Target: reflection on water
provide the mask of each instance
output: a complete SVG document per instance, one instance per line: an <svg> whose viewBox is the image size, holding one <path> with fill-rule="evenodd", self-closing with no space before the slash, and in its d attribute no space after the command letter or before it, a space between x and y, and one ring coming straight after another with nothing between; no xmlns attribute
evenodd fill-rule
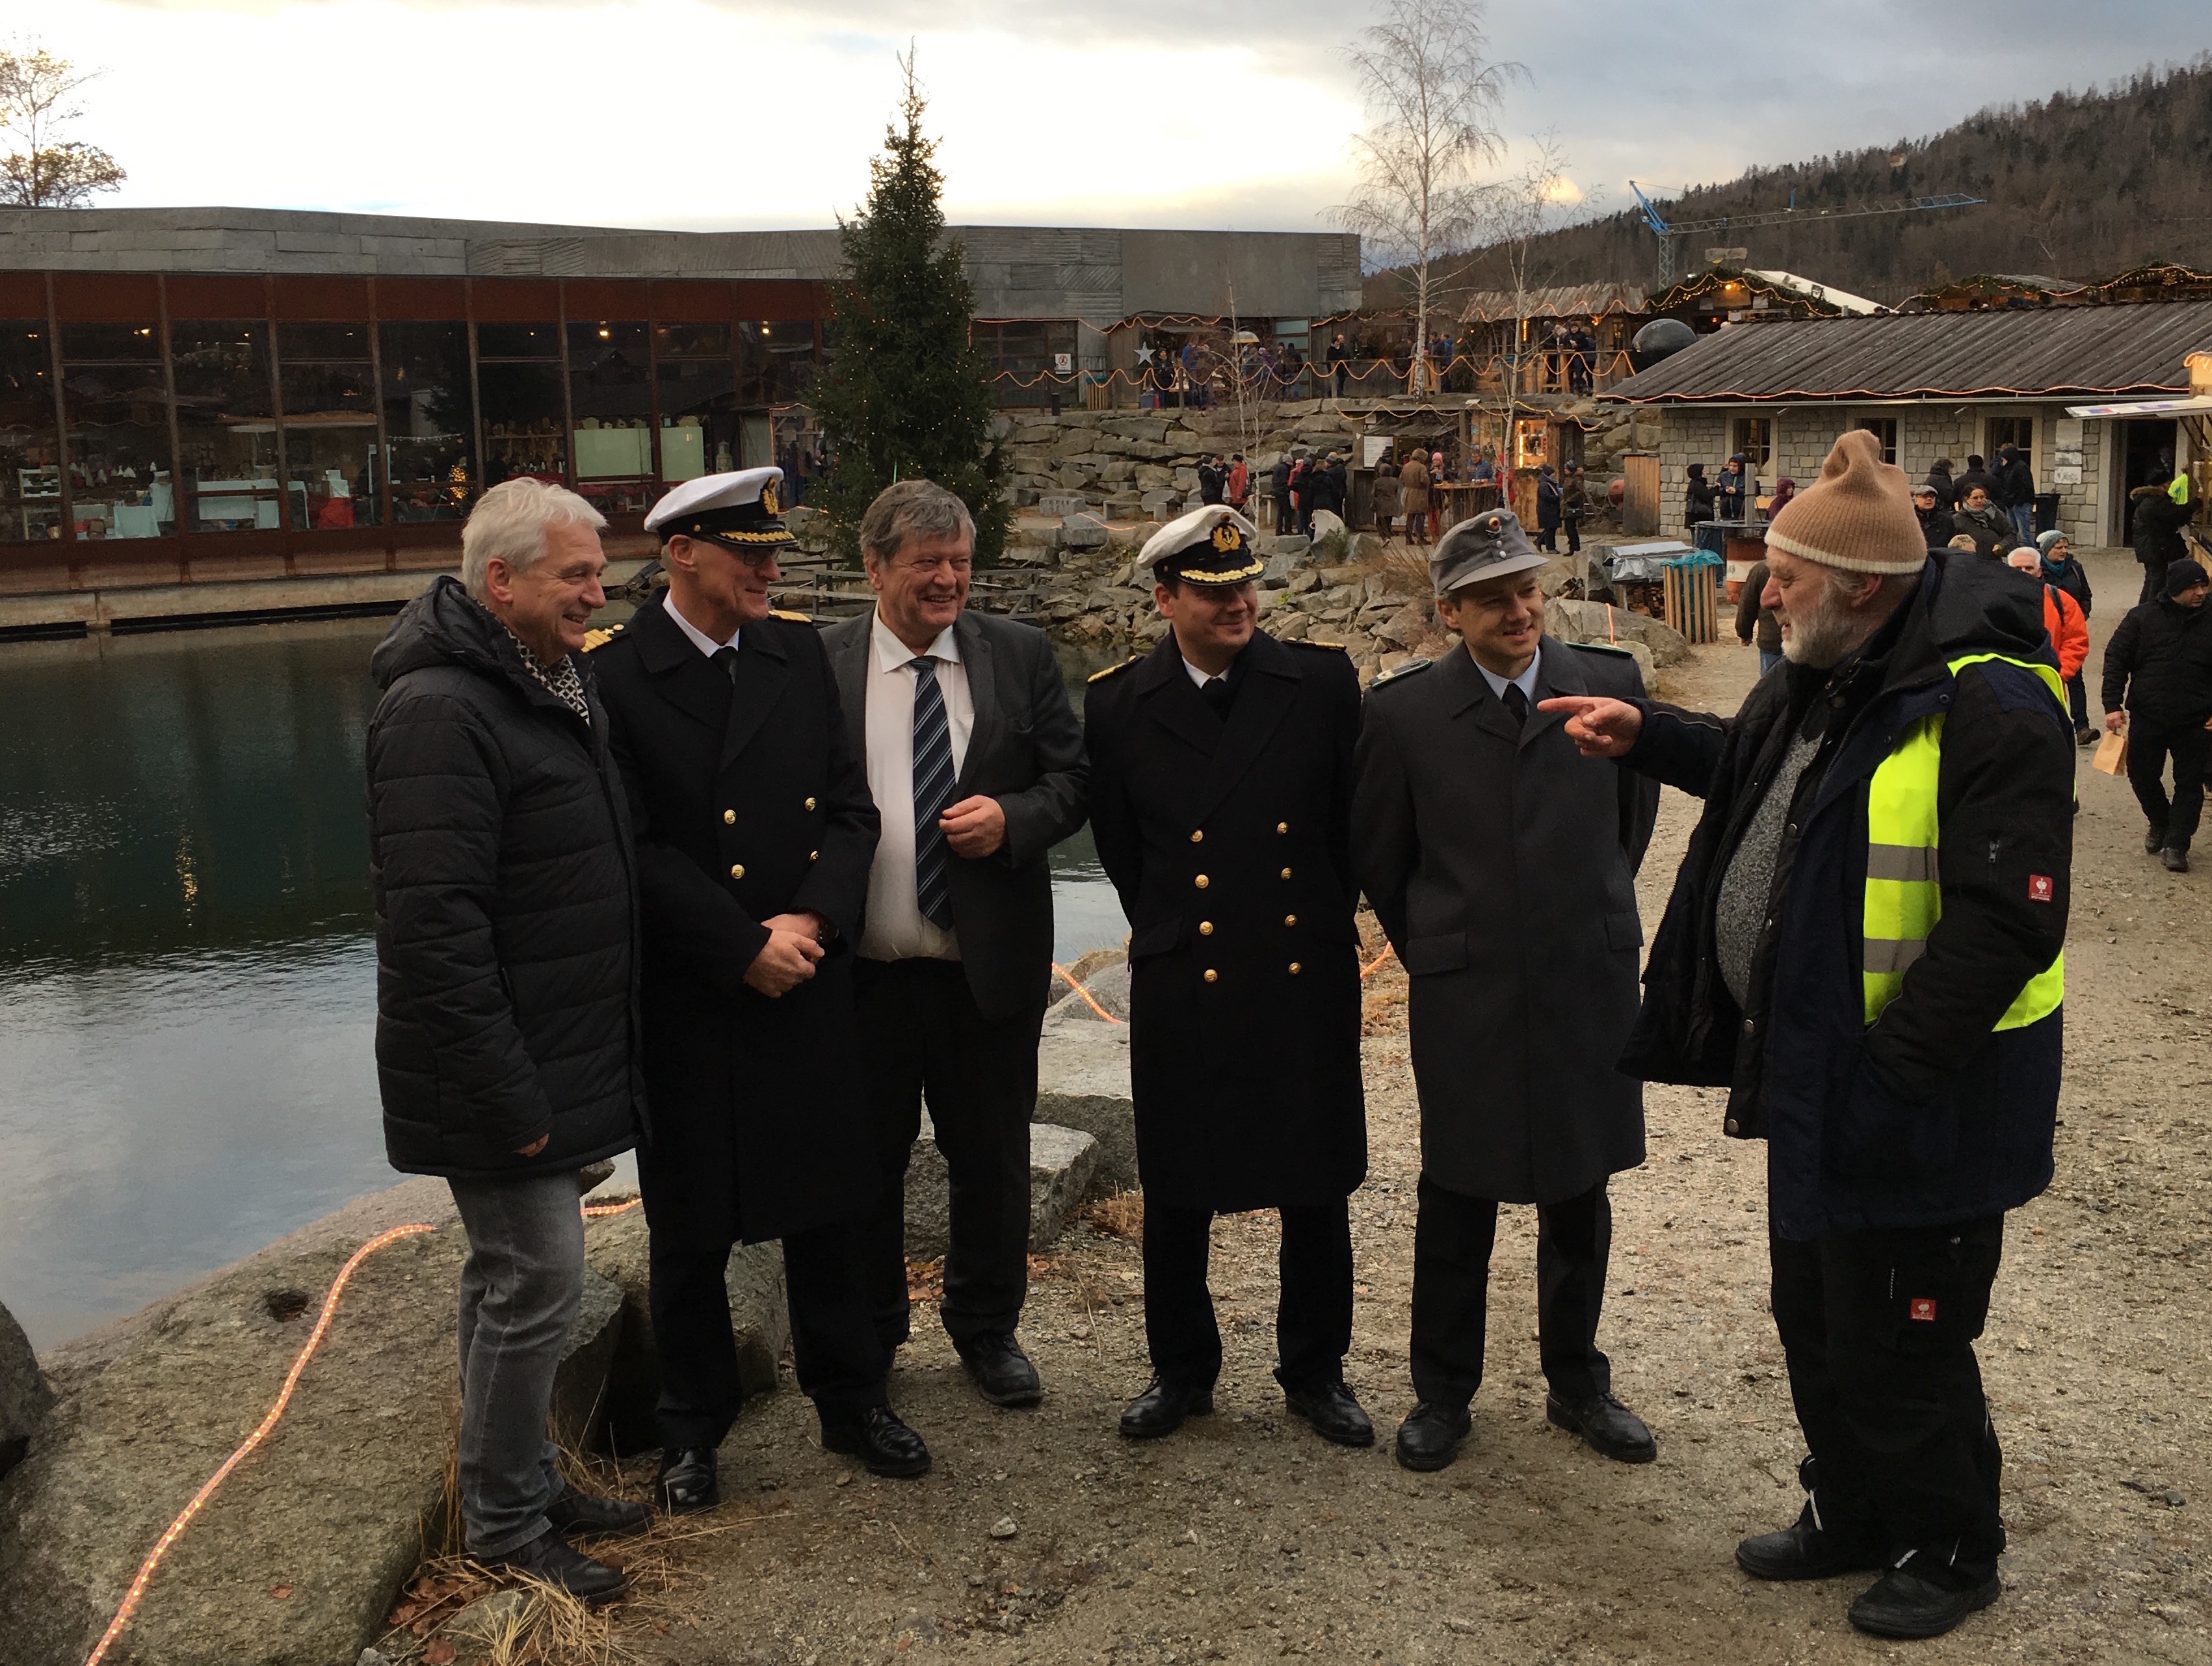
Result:
<svg viewBox="0 0 2212 1666"><path fill-rule="evenodd" d="M373 1061L374 972L362 811L364 734L374 702L366 665L386 623L361 620L0 647L0 1155L10 1199L0 1219L0 1296L42 1348L137 1306L394 1177L384 1161ZM1053 854L1061 959L1121 939L1126 927L1085 831ZM1084 664L1068 666L1079 702Z"/></svg>

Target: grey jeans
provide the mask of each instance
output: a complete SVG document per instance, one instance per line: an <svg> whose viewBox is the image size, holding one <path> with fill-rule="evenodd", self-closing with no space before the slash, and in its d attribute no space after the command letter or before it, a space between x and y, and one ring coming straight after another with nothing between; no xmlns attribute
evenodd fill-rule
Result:
<svg viewBox="0 0 2212 1666"><path fill-rule="evenodd" d="M471 1245L459 1287L459 1355L464 1398L459 1442L459 1476L467 1549L474 1555L501 1557L548 1531L547 1508L566 1491L547 1426L556 1373L580 1303L585 1262L583 1224L574 1175L555 1173L489 1181L448 1180Z"/></svg>

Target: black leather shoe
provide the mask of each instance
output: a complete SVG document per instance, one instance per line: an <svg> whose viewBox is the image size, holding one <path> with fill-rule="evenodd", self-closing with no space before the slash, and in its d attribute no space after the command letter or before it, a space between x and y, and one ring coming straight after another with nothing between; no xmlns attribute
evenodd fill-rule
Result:
<svg viewBox="0 0 2212 1666"><path fill-rule="evenodd" d="M2185 850L2172 847L2166 847L2160 853L2161 862L2166 871L2177 873L2185 873L2190 871L2187 854Z"/></svg>
<svg viewBox="0 0 2212 1666"><path fill-rule="evenodd" d="M586 1556L571 1547L557 1529L550 1529L537 1539L501 1557L483 1559L488 1568L512 1570L554 1586L589 1606L598 1606L616 1600L628 1590L629 1579L623 1572Z"/></svg>
<svg viewBox="0 0 2212 1666"><path fill-rule="evenodd" d="M1174 1432L1188 1416L1209 1414L1213 1408L1211 1388L1197 1389L1176 1384L1155 1376L1146 1389L1126 1408L1120 1420L1120 1432L1131 1438L1154 1438Z"/></svg>
<svg viewBox="0 0 2212 1666"><path fill-rule="evenodd" d="M1012 1334L977 1338L957 1349L965 1368L985 1400L1000 1407L1023 1407L1036 1405L1042 1398L1042 1377Z"/></svg>
<svg viewBox="0 0 2212 1666"><path fill-rule="evenodd" d="M1626 1463L1644 1463L1656 1460L1656 1441L1643 1421L1608 1392L1571 1402L1554 1394L1547 1395L1547 1420L1555 1426L1577 1435L1602 1456Z"/></svg>
<svg viewBox="0 0 2212 1666"><path fill-rule="evenodd" d="M558 1531L586 1536L613 1536L646 1531L651 1522L651 1510L642 1503L604 1498L571 1489L546 1510L547 1518Z"/></svg>
<svg viewBox="0 0 2212 1666"><path fill-rule="evenodd" d="M886 1407L873 1407L855 1415L823 1416L821 1423L822 1444L826 1450L861 1458L871 1474L887 1478L914 1478L928 1472L933 1458L921 1438Z"/></svg>
<svg viewBox="0 0 2212 1666"><path fill-rule="evenodd" d="M1913 1572L1911 1561L1891 1570L1850 1607L1848 1616L1854 1627L1873 1635L1905 1639L1933 1639L1954 1629L1972 1614L1995 1603L2002 1594L2002 1581L1994 1571L1980 1579L1961 1578L1945 1567L1931 1578Z"/></svg>
<svg viewBox="0 0 2212 1666"><path fill-rule="evenodd" d="M1399 1464L1410 1470L1426 1472L1441 1470L1454 1461L1472 1426L1470 1417L1463 1407L1455 1413L1425 1402L1418 1403L1397 1429L1395 1450Z"/></svg>
<svg viewBox="0 0 2212 1666"><path fill-rule="evenodd" d="M1825 1530L1809 1499L1796 1522L1785 1529L1747 1538L1736 1548L1735 1560L1741 1570L1759 1579L1779 1582L1825 1579L1841 1574L1881 1568L1888 1559L1879 1546L1850 1534Z"/></svg>
<svg viewBox="0 0 2212 1666"><path fill-rule="evenodd" d="M1364 1448L1373 1445L1375 1436L1372 1423L1348 1388L1339 1380L1300 1390L1285 1388L1286 1406L1291 1414L1308 1422L1325 1439L1346 1447Z"/></svg>
<svg viewBox="0 0 2212 1666"><path fill-rule="evenodd" d="M2144 838L2144 848L2147 854L2159 855L2164 847L2164 830L2162 826L2151 826L2146 832Z"/></svg>
<svg viewBox="0 0 2212 1666"><path fill-rule="evenodd" d="M710 1449L675 1449L665 1452L653 1491L662 1507L672 1515L695 1513L715 1508L720 1501L715 1453Z"/></svg>

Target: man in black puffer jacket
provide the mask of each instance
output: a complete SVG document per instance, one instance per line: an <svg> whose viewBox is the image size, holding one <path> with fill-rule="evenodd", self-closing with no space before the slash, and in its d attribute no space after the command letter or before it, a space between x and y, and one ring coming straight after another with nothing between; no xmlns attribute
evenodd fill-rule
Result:
<svg viewBox="0 0 2212 1666"><path fill-rule="evenodd" d="M2212 626L2206 569L2194 560L2179 559L2165 570L2166 593L2130 611L2114 631L2104 663L2102 697L2108 730L2128 730L2128 775L2148 822L2144 848L2172 873L2188 872L2187 854L2201 816L2208 763L2212 761ZM2168 754L2172 760L2173 796L2166 798L2163 780Z"/></svg>
<svg viewBox="0 0 2212 1666"><path fill-rule="evenodd" d="M461 1281L459 1481L468 1551L483 1562L508 1565L593 1602L620 1594L624 1577L569 1547L562 1533L632 1531L647 1524L644 1506L593 1498L568 1487L544 1429L556 1370L583 1292L584 1246L576 1171L635 1145L645 1116L639 1033L637 888L624 795L580 652L590 612L603 605L600 516L579 496L528 477L487 490L464 529L463 583L444 576L403 611L370 662L383 694L368 733L368 811L379 963L377 1055L388 1154L396 1169L447 1178L471 1243Z"/></svg>
<svg viewBox="0 0 2212 1666"><path fill-rule="evenodd" d="M1620 1068L1644 1079L1728 1087L1727 1135L1767 1140L1772 1308L1810 1460L1800 1471L1811 1497L1793 1527L1744 1540L1735 1559L1754 1578L1790 1581L1886 1569L1849 1611L1858 1628L1893 1638L1936 1636L2000 1596L1999 1448L1975 1355L2001 1255L2004 1214L2050 1184L2063 1050L2063 945L2069 901L2075 751L2037 585L1978 556L1924 551L1903 477L1866 433L1838 440L1815 487L1795 498L1768 529L1769 596L1783 617L1788 666L1760 680L1733 721L1639 702L1580 700L1569 738L1705 800L1645 971L1645 1001Z"/></svg>

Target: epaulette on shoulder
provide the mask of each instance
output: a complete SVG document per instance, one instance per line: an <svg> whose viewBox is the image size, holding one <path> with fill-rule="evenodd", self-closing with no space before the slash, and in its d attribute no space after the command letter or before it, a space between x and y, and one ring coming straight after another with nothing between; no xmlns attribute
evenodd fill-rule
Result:
<svg viewBox="0 0 2212 1666"><path fill-rule="evenodd" d="M583 650L587 654L603 647L616 638L623 629L623 625L617 623L607 628L594 628L587 630L584 639Z"/></svg>
<svg viewBox="0 0 2212 1666"><path fill-rule="evenodd" d="M1342 654L1348 654L1349 650L1346 645L1338 642L1313 641L1303 638L1291 640L1291 646L1316 650L1333 651Z"/></svg>
<svg viewBox="0 0 2212 1666"><path fill-rule="evenodd" d="M1381 687L1430 668L1435 661L1426 657L1417 657L1388 672L1381 673L1373 679L1370 689Z"/></svg>
<svg viewBox="0 0 2212 1666"><path fill-rule="evenodd" d="M1094 684L1112 676L1137 664L1144 656L1133 654L1121 661L1091 674L1086 679L1086 684Z"/></svg>
<svg viewBox="0 0 2212 1666"><path fill-rule="evenodd" d="M813 622L811 616L799 611L781 609L771 609L772 617L788 621L804 623L810 623Z"/></svg>
<svg viewBox="0 0 2212 1666"><path fill-rule="evenodd" d="M1586 651L1634 660L1636 656L1630 648L1623 645L1607 643L1580 642L1567 645Z"/></svg>

